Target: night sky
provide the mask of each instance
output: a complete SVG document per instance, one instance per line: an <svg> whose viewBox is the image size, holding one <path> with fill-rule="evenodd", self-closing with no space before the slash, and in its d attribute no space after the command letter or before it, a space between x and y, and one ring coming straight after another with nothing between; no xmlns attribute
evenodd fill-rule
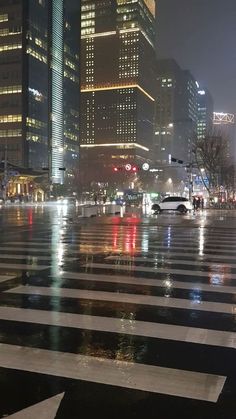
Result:
<svg viewBox="0 0 236 419"><path fill-rule="evenodd" d="M215 105L215 110L236 113L236 0L157 0L157 15L158 19L157 28L158 33L157 38L158 54L160 58L175 58L182 68L189 69L201 85L207 87L210 91L213 97Z"/></svg>

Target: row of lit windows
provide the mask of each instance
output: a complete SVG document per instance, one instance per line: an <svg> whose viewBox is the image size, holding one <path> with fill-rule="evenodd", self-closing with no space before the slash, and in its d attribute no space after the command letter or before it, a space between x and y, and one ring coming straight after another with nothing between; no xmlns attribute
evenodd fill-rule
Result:
<svg viewBox="0 0 236 419"><path fill-rule="evenodd" d="M22 86L20 85L17 85L13 86L1 86L0 89L0 95L8 94L12 94L21 93L22 91Z"/></svg>
<svg viewBox="0 0 236 419"><path fill-rule="evenodd" d="M64 77L67 77L68 78L75 83L79 83L79 78L70 72L66 70L64 72Z"/></svg>
<svg viewBox="0 0 236 419"><path fill-rule="evenodd" d="M9 21L8 20L8 14L0 14L0 23L5 22Z"/></svg>
<svg viewBox="0 0 236 419"><path fill-rule="evenodd" d="M32 48L30 47L28 47L26 52L28 52L26 53L32 56L36 59L40 61L45 63L46 65L47 61L47 57L44 55L39 53Z"/></svg>
<svg viewBox="0 0 236 419"><path fill-rule="evenodd" d="M0 29L0 36L8 36L20 34L22 33L22 28L20 27L16 28L10 28L12 29L6 28Z"/></svg>
<svg viewBox="0 0 236 419"><path fill-rule="evenodd" d="M26 139L27 141L38 142L46 142L46 138L42 136L33 134L34 133L27 133Z"/></svg>
<svg viewBox="0 0 236 419"><path fill-rule="evenodd" d="M21 49L22 48L22 44L20 43L16 43L14 44L10 44L0 45L0 52L5 51L13 50L17 49Z"/></svg>
<svg viewBox="0 0 236 419"><path fill-rule="evenodd" d="M41 39L39 38L35 38L35 44L40 47L47 51L47 43Z"/></svg>
<svg viewBox="0 0 236 419"><path fill-rule="evenodd" d="M9 137L21 137L22 133L22 131L20 130L0 130L0 138Z"/></svg>
<svg viewBox="0 0 236 419"><path fill-rule="evenodd" d="M27 125L27 126L32 127L39 129L40 129L46 126L47 125L43 122L36 119L27 117L26 121Z"/></svg>
<svg viewBox="0 0 236 419"><path fill-rule="evenodd" d="M81 9L83 13L83 11L95 10L95 3L91 3L93 4L82 5Z"/></svg>
<svg viewBox="0 0 236 419"><path fill-rule="evenodd" d="M72 70L76 70L76 68L75 64L71 62L71 61L66 58L65 61L65 65L66 65L72 69Z"/></svg>
<svg viewBox="0 0 236 419"><path fill-rule="evenodd" d="M95 17L95 12L86 12L88 13L83 13L81 17L81 20L90 19L96 18Z"/></svg>
<svg viewBox="0 0 236 419"><path fill-rule="evenodd" d="M78 141L78 136L69 132L65 132L64 135L65 137L69 139L74 141Z"/></svg>
<svg viewBox="0 0 236 419"><path fill-rule="evenodd" d="M95 28L86 28L81 30L81 34L82 36L85 35L94 34L95 32Z"/></svg>
<svg viewBox="0 0 236 419"><path fill-rule="evenodd" d="M82 21L81 23L81 27L83 28L88 27L95 26L95 20L85 20L87 21Z"/></svg>
<svg viewBox="0 0 236 419"><path fill-rule="evenodd" d="M0 115L0 123L8 123L21 122L22 120L22 115Z"/></svg>

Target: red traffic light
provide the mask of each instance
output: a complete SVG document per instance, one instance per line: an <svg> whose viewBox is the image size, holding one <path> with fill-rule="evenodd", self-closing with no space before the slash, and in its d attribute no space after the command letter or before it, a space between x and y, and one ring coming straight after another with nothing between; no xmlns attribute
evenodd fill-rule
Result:
<svg viewBox="0 0 236 419"><path fill-rule="evenodd" d="M118 168L116 167L114 167L113 170L114 172L118 172Z"/></svg>
<svg viewBox="0 0 236 419"><path fill-rule="evenodd" d="M135 166L133 166L132 169L133 172L136 172L137 171L137 167Z"/></svg>

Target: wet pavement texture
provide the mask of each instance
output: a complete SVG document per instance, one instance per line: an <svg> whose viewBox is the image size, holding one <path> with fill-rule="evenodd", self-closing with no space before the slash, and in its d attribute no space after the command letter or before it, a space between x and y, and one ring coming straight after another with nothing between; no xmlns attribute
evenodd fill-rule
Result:
<svg viewBox="0 0 236 419"><path fill-rule="evenodd" d="M74 419L98 415L104 418L142 418L146 415L156 419L188 418L195 419L236 419L236 369L235 360L236 338L236 211L207 210L185 215L173 214L143 215L132 209L122 217L118 215L86 219L80 217L78 212L74 207L36 205L0 207L0 418L7 417L14 419Z"/></svg>

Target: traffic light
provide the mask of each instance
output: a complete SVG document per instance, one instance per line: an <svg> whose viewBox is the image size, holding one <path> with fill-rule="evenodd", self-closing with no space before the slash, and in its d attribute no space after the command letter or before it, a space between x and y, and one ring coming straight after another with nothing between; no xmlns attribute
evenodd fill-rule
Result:
<svg viewBox="0 0 236 419"><path fill-rule="evenodd" d="M178 164L182 164L185 162L182 160L180 160L176 158L171 157L171 162L180 163Z"/></svg>
<svg viewBox="0 0 236 419"><path fill-rule="evenodd" d="M133 166L132 169L133 172L137 172L137 167L135 166Z"/></svg>

